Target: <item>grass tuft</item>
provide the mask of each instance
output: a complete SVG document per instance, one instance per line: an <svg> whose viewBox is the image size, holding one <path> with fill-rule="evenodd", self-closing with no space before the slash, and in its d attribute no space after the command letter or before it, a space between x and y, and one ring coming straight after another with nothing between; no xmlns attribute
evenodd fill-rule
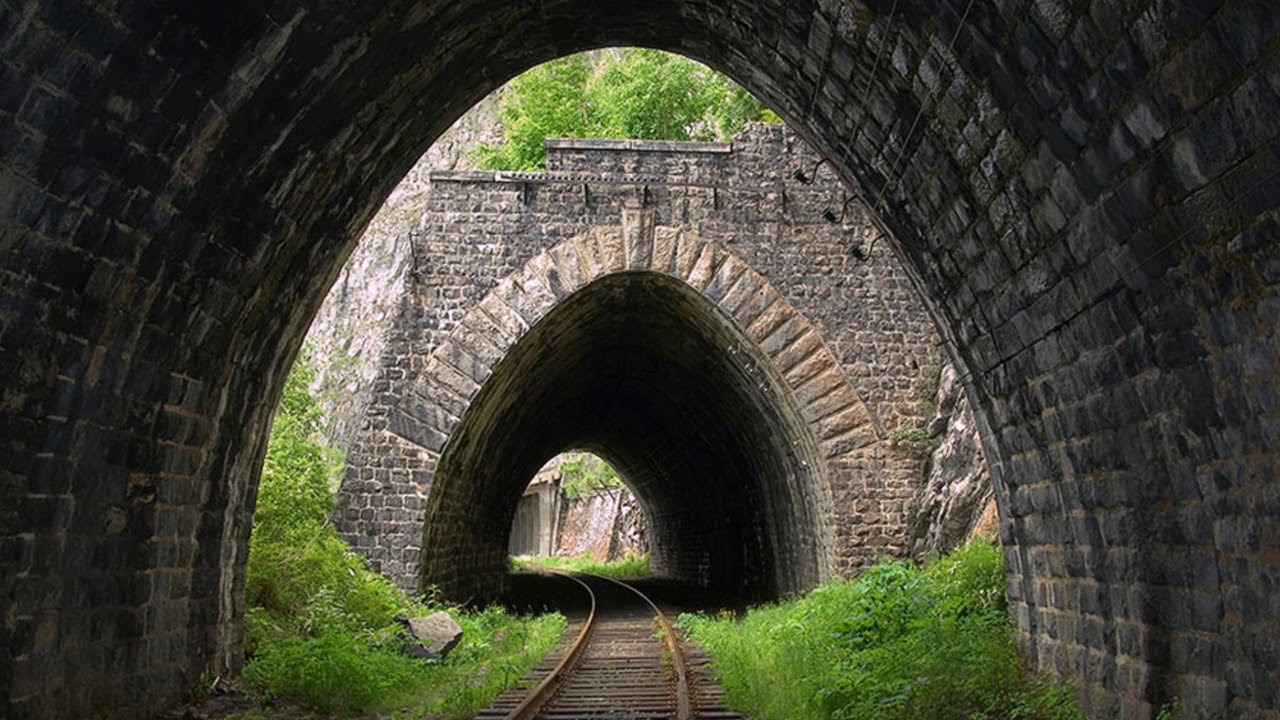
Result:
<svg viewBox="0 0 1280 720"><path fill-rule="evenodd" d="M884 561L853 580L829 580L802 598L751 610L740 620L730 615L684 614L679 620L709 653L730 705L758 720L853 719L876 720L1082 720L1069 688L1049 684L1026 673L1019 665L1010 624L1005 613L1000 549L984 543L975 543L920 567L901 561Z"/></svg>
<svg viewBox="0 0 1280 720"><path fill-rule="evenodd" d="M601 562L588 552L574 557L550 556L542 556L523 558L513 556L510 560L514 570L533 570L538 566L547 567L568 572L579 572L617 578L644 577L650 574L649 558L647 554L638 556L630 553L620 560Z"/></svg>

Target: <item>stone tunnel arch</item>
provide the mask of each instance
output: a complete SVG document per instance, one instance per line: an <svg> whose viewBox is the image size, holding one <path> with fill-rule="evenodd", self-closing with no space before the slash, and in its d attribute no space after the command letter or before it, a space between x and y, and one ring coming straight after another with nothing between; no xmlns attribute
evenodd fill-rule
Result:
<svg viewBox="0 0 1280 720"><path fill-rule="evenodd" d="M420 152L462 112L505 79L550 57L609 44L640 44L688 54L734 76L787 120L869 198L914 270L974 398L997 485L1011 601L1023 653L1035 667L1076 680L1091 699L1141 718L1174 693L1192 698L1196 712L1278 717L1275 593L1280 576L1275 527L1280 470L1277 203L1277 19L1272 3L1034 2L787 0L496 3L489 0L360 4L320 14L300 5L31 3L0 3L4 49L0 314L4 430L0 672L14 717L59 717L114 708L145 708L174 697L197 677L239 665L245 547L271 407L312 316L367 219Z"/></svg>
<svg viewBox="0 0 1280 720"><path fill-rule="evenodd" d="M586 446L616 466L648 511L656 568L703 585L761 598L806 589L832 571L833 478L846 497L873 494L879 437L875 421L816 329L757 272L724 248L680 229L654 226L652 211L623 210L623 227L597 227L537 255L478 302L438 348L390 421L391 430L425 449L432 477L422 546L422 579L459 598L493 597L502 588L510 517L528 476L559 450ZM873 540L861 549L870 557L891 551ZM879 529L873 536L888 544L901 533Z"/></svg>

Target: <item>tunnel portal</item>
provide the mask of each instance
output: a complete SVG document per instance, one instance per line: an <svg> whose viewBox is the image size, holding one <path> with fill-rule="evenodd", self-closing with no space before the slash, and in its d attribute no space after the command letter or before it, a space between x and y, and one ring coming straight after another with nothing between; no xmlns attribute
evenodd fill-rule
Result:
<svg viewBox="0 0 1280 720"><path fill-rule="evenodd" d="M424 544L424 582L442 585L459 598L490 595L502 573L513 512L529 476L548 458L567 448L588 448L612 464L645 507L651 523L653 569L704 586L764 599L816 583L823 567L820 521L826 498L823 460L805 422L755 346L706 298L682 283L654 272L626 272L598 279L566 299L526 334L498 366L472 402L442 455L428 507Z"/></svg>
<svg viewBox="0 0 1280 720"><path fill-rule="evenodd" d="M506 458L488 482L521 483L548 457L570 446L600 451L633 485L654 519L654 568L725 593L759 598L805 589L827 574L848 574L908 547L909 503L922 475L921 457L884 440L895 429L924 423L925 396L942 360L938 338L901 265L884 244L859 261L847 249L876 232L861 203L847 203L839 185L808 146L781 126L755 124L729 143L549 140L546 173L434 172L410 243L415 257L431 258L406 280L405 300L380 361L379 387L348 460L333 519L338 531L372 564L412 593L434 584L458 600L491 597L502 588L500 542L512 510L496 490L481 501L471 484L491 456ZM706 512L662 491L660 486L713 481L717 472L739 474L736 494L705 498ZM495 449L520 422L538 430L537 447ZM815 176L806 183L777 169L802 166ZM741 364L738 381L717 367L716 358ZM842 225L824 219L824 209L847 207ZM540 419L525 418L512 408L525 401ZM617 374L609 385L596 374L613 363ZM653 276L615 287L617 275ZM696 536L718 522L724 537ZM536 331L545 323L567 324L564 330ZM528 348L532 333L548 348ZM612 312L622 325L604 323Z"/></svg>

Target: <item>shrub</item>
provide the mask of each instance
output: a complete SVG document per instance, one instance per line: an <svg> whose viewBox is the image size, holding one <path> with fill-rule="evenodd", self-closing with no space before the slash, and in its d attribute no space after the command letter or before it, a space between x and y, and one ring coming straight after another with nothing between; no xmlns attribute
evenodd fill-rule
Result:
<svg viewBox="0 0 1280 720"><path fill-rule="evenodd" d="M442 609L441 605L412 599L390 581L369 569L327 523L339 458L319 441L321 413L308 388L315 376L305 351L288 379L272 430L261 482L247 569L247 644L251 655L243 680L255 694L266 702L291 701L331 714L366 713L408 706L417 717L428 713L445 718L468 717L521 676L555 644L565 625L564 617L554 614L533 618L514 617L496 608L476 612L450 608L465 633L463 641L444 661L428 662L404 655L400 626L392 621L396 614L418 615Z"/></svg>
<svg viewBox="0 0 1280 720"><path fill-rule="evenodd" d="M1075 720L1083 717L1072 701L1070 689L1047 684L1020 668L1004 603L1000 550L986 543L975 543L920 567L901 561L882 562L854 580L831 580L800 599L749 611L741 621L730 616L682 615L681 622L711 655L729 702L752 717L792 720L811 718L958 720ZM776 678L778 682L758 683L760 677Z"/></svg>

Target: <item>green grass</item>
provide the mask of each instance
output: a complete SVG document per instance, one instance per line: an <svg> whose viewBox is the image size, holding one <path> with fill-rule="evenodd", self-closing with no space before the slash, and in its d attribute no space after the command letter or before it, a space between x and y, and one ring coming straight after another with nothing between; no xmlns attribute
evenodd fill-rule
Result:
<svg viewBox="0 0 1280 720"><path fill-rule="evenodd" d="M261 702L298 704L336 717L397 710L406 717L466 718L490 703L500 691L519 680L559 639L566 622L558 613L529 618L510 615L496 607L478 611L447 607L436 601L413 599L386 578L370 570L327 523L332 501L331 481L338 467L337 458L318 441L321 416L316 402L307 389L314 377L305 352L288 380L271 434L255 513L246 580L248 663L242 676L246 686ZM404 653L401 627L393 621L396 614L421 615L447 609L464 629L463 641L443 660L435 662L411 658Z"/></svg>
<svg viewBox="0 0 1280 720"><path fill-rule="evenodd" d="M511 558L512 568L518 570L532 570L539 566L570 572L581 572L616 578L637 577L647 576L650 572L648 554L635 556L629 553L619 561L599 562L591 554L584 554L575 557L543 556L527 558Z"/></svg>
<svg viewBox="0 0 1280 720"><path fill-rule="evenodd" d="M434 662L414 659L402 653L398 624L356 631L336 625L324 625L309 633L281 631L258 611L251 618L251 635L256 636L257 649L243 676L248 687L265 702L290 702L339 716L401 709L406 717L467 718L490 703L499 692L517 682L556 643L566 625L563 617L554 613L531 618L513 617L495 606L483 611L451 611L465 632L463 641L444 661Z"/></svg>
<svg viewBox="0 0 1280 720"><path fill-rule="evenodd" d="M999 548L976 543L920 567L898 561L882 562L854 580L830 580L802 598L751 610L740 620L729 615L682 614L680 621L711 656L730 705L758 720L855 719L867 720L1081 720L1070 687L1049 684L1026 673L1020 665L1004 606L1003 573Z"/></svg>

